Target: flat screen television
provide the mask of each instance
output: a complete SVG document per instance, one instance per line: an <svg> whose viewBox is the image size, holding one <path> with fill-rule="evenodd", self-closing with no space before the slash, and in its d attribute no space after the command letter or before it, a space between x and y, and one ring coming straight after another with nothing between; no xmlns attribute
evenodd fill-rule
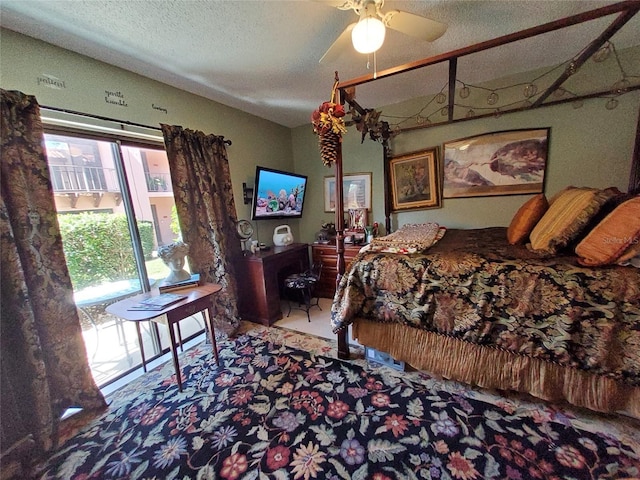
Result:
<svg viewBox="0 0 640 480"><path fill-rule="evenodd" d="M303 210L307 181L307 176L269 168L257 166L256 170L252 208L252 220L269 219L284 219L301 218Z"/></svg>

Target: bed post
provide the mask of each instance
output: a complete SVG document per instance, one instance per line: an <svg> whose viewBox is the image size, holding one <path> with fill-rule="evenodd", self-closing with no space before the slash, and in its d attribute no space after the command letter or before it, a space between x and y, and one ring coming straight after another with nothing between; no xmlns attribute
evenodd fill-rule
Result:
<svg viewBox="0 0 640 480"><path fill-rule="evenodd" d="M335 175L336 183L335 192L336 196L335 207L336 247L337 261L336 289L345 270L344 249L344 210L343 187L342 142L338 142L335 164ZM340 329L337 333L338 349L338 358L347 360L350 356L348 340L348 327ZM337 103L342 103L344 98L341 91L338 91L339 98L337 99ZM339 81L337 70L335 73L335 86Z"/></svg>
<svg viewBox="0 0 640 480"><path fill-rule="evenodd" d="M336 289L341 278L345 271L344 248L344 226L343 197L342 184L343 180L342 161L342 146L340 142L338 147L337 156L335 164L336 190L335 216L336 234L337 272L336 283ZM350 357L349 346L347 338L348 334L348 326L338 331L338 358L343 359L347 359Z"/></svg>
<svg viewBox="0 0 640 480"><path fill-rule="evenodd" d="M383 164L384 186L384 200L385 222L385 235L391 234L391 195L389 185L390 174L389 167L389 145L388 138L385 138L382 143L383 147Z"/></svg>

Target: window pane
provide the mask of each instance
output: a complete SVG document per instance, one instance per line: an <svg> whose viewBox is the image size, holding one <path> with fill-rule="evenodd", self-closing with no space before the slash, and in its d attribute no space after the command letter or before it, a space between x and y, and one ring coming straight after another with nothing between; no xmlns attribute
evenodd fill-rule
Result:
<svg viewBox="0 0 640 480"><path fill-rule="evenodd" d="M138 224L153 225L153 248L149 249L148 235L149 231L141 229L140 233L145 255L145 266L151 286L160 284L170 273L170 269L157 255L157 248L178 241L181 237L175 205L167 156L165 151L122 146L123 159L132 196ZM183 340L203 331L204 325L201 315L197 314L179 322L179 333ZM162 326L159 330L160 334L160 345L162 349L168 348L170 344L167 329ZM191 273L187 258L185 259L185 269Z"/></svg>
<svg viewBox="0 0 640 480"><path fill-rule="evenodd" d="M135 324L115 317L104 310L108 305L146 289L139 275L138 261L147 275L151 287L161 282L171 271L157 255L157 248L180 238L166 153L162 150L117 145L113 142L73 136L46 134L45 140L65 254L72 281L90 364L96 382L101 386L142 365ZM141 326L144 347L147 360L168 347L166 327L145 322ZM144 258L136 259L129 224L130 219L125 207L127 195L130 196ZM202 320L188 319L180 324L183 339L202 331ZM128 185L120 185L118 170L125 172Z"/></svg>

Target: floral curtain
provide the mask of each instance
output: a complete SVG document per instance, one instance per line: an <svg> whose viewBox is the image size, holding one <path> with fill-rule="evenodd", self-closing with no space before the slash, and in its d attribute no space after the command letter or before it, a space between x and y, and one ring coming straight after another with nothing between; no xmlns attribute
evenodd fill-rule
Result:
<svg viewBox="0 0 640 480"><path fill-rule="evenodd" d="M162 125L177 210L184 243L189 244L189 261L193 272L198 272L202 280L220 284L224 289L214 297L214 325L217 333L233 334L239 325L237 309L237 295L233 259L241 255L240 243L236 235L235 224L237 219L225 141L223 137L190 130L177 126Z"/></svg>
<svg viewBox="0 0 640 480"><path fill-rule="evenodd" d="M68 407L79 407L88 410L100 410L106 407L104 398L92 378L73 295L72 286L64 255L52 188L44 148L44 140L38 104L35 98L18 92L1 90L1 170L0 215L1 261L2 266L0 332L0 360L2 364L1 390L3 415L19 415L21 431L7 432L3 429L3 441L14 441L24 434L31 434L40 450L46 451L54 446L60 417ZM13 405L15 412L5 412L5 405ZM4 401L8 399L14 399L8 404Z"/></svg>

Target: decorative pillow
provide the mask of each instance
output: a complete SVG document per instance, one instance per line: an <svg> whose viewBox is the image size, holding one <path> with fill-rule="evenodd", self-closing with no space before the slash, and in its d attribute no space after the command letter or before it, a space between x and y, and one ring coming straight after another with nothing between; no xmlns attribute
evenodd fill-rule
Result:
<svg viewBox="0 0 640 480"><path fill-rule="evenodd" d="M596 215L592 217L582 230L581 234L574 238L572 242L568 246L569 250L574 250L577 246L591 230L593 230L599 223L616 208L627 200L634 198L635 195L621 192L615 187L609 187L603 191L613 194L601 207Z"/></svg>
<svg viewBox="0 0 640 480"><path fill-rule="evenodd" d="M584 187L579 188L573 187L568 187L554 197L554 201L550 204L549 208L533 229L530 235L530 248L541 253L553 255L557 253L579 234L593 216L598 213L600 208L614 193L610 191Z"/></svg>
<svg viewBox="0 0 640 480"><path fill-rule="evenodd" d="M630 247L640 241L640 197L635 197L626 201L617 207L599 223L596 227L592 229L578 245L575 250L581 264L592 266L612 264L617 262L627 251Z"/></svg>
<svg viewBox="0 0 640 480"><path fill-rule="evenodd" d="M549 207L545 194L541 193L536 195L523 204L516 213L509 226L507 232L507 239L509 244L516 244L525 243L534 227L542 217Z"/></svg>
<svg viewBox="0 0 640 480"><path fill-rule="evenodd" d="M628 249L624 252L617 262L619 265L628 266L633 266L640 269L640 240L636 240L636 242L631 244Z"/></svg>
<svg viewBox="0 0 640 480"><path fill-rule="evenodd" d="M434 245L443 237L446 232L446 228L439 225L440 224L430 222L421 224L406 224L401 227L397 231L382 237L374 238L370 244L370 251L380 252L399 253L408 254L423 251Z"/></svg>

